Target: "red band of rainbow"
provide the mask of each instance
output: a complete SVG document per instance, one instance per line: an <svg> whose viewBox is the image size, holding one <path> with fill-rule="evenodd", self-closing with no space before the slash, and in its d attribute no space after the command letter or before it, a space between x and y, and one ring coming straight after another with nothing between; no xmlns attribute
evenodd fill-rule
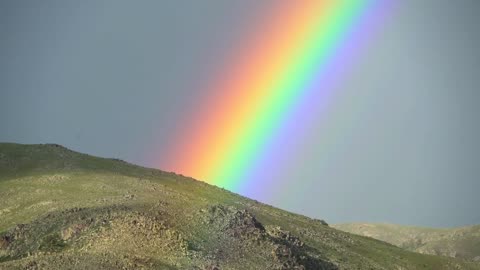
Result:
<svg viewBox="0 0 480 270"><path fill-rule="evenodd" d="M298 122L309 123L303 120L312 118L312 108L324 106L334 88L333 81L337 80L345 66L349 64L349 58L355 50L355 45L371 30L373 22L378 23L384 15L388 1L348 0L302 0L300 1L280 1L268 18L241 52L234 52L237 56L229 69L215 75L208 93L212 93L192 117L193 121L182 128L169 152L159 162L163 168L187 175L230 190L245 193L245 187L256 182L255 170L262 161L276 159L280 153L273 148L273 141L280 136L294 136L305 129L291 124ZM302 107L308 107L308 117L302 113Z"/></svg>

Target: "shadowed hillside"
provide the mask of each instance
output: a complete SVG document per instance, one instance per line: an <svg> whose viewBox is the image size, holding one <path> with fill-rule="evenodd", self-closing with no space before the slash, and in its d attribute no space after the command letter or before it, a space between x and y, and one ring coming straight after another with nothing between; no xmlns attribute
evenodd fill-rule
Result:
<svg viewBox="0 0 480 270"><path fill-rule="evenodd" d="M413 253L374 239L351 234L331 228L324 222L284 211L183 176L132 165L119 160L98 158L74 152L57 145L34 145L0 144L0 269L204 269L480 269L480 264L459 259Z"/></svg>
<svg viewBox="0 0 480 270"><path fill-rule="evenodd" d="M332 226L337 229L356 234L370 237L384 241L409 250L426 254L440 255L445 256L463 258L476 261L480 261L480 225L457 228L445 229L440 229L384 224L352 223L350 224L341 224Z"/></svg>

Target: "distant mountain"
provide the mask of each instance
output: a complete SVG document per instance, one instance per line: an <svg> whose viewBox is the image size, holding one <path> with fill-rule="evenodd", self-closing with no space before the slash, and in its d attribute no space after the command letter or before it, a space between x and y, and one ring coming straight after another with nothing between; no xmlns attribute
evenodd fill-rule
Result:
<svg viewBox="0 0 480 270"><path fill-rule="evenodd" d="M406 249L420 253L470 259L468 260L480 261L480 225L471 226L447 229L440 229L384 224L355 223L345 224L333 225L334 228L344 231L381 240Z"/></svg>
<svg viewBox="0 0 480 270"><path fill-rule="evenodd" d="M58 145L23 145L0 143L0 269L259 269L467 269L480 269L480 264L461 259L419 254L370 238L343 232L330 227L324 222L278 209L181 175L140 167L115 159L104 159L74 152Z"/></svg>

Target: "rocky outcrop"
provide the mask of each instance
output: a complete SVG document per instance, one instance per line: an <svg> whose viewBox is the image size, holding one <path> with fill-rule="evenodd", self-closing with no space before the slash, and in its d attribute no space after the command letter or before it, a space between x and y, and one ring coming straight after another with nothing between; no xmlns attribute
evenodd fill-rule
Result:
<svg viewBox="0 0 480 270"><path fill-rule="evenodd" d="M272 257L272 269L320 269L333 270L338 268L335 265L312 256L307 251L309 248L299 238L288 231L284 230L277 226L266 227L256 219L252 213L245 209L241 210L236 208L222 205L216 205L208 208L208 222L231 237L244 241L255 241L271 248L269 254Z"/></svg>

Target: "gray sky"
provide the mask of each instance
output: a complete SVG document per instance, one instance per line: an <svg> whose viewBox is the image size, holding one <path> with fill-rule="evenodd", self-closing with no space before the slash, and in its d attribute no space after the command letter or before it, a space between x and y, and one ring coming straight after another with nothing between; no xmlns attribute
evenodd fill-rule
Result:
<svg viewBox="0 0 480 270"><path fill-rule="evenodd" d="M278 183L286 187L274 194L266 202L285 209L324 219L332 223L356 221L384 222L432 226L453 226L480 223L480 178L480 106L480 51L480 1L410 0L399 2L380 35L374 39L351 73L327 118L320 123L312 123L314 131L296 152L295 168L282 173ZM253 27L253 19L267 10L274 1L185 1L13 1L0 1L0 141L24 143L58 143L79 151L106 157L116 157L147 166L155 166L145 155L154 149L165 148L184 108L194 106L203 93L200 87L218 67L218 63L227 57L231 48Z"/></svg>

